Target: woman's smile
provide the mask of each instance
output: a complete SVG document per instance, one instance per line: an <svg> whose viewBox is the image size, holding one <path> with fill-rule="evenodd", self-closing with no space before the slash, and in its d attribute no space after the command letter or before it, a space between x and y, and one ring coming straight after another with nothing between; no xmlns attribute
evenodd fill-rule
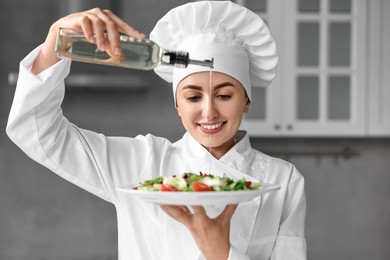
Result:
<svg viewBox="0 0 390 260"><path fill-rule="evenodd" d="M225 122L215 123L202 123L198 124L203 132L207 134L216 134L223 130L225 123L226 125L226 120Z"/></svg>

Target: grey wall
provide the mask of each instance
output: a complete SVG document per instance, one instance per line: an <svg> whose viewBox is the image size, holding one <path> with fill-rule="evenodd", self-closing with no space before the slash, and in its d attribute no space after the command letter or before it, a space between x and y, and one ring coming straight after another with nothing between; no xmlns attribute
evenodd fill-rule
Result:
<svg viewBox="0 0 390 260"><path fill-rule="evenodd" d="M7 84L7 72L18 70L18 63L30 50L42 42L50 25L61 14L57 1L34 0L0 1L0 22L2 29L0 78L0 142L0 260L25 259L39 260L50 259L115 259L117 242L116 220L113 206L70 184L28 158L6 136L4 131L15 87ZM360 154L349 159L331 156L298 156L282 157L294 163L306 178L307 206L307 238L309 259L389 259L390 255L390 159L390 139L272 139L252 139L254 147L266 151L338 149L348 146ZM114 91L84 89L80 90L68 89L63 106L64 113L70 120L80 126L110 135L131 135L151 133L167 137L173 141L180 137L183 131L173 109L170 87L150 72L138 72L122 70L108 70L113 73L130 73L136 77L142 77L150 87L140 92L118 90ZM123 18L147 34L156 20L172 7L185 1L170 1L161 6L162 0L142 1L116 1L113 7ZM74 71L92 71L107 72L107 68L96 66L84 67L74 64Z"/></svg>

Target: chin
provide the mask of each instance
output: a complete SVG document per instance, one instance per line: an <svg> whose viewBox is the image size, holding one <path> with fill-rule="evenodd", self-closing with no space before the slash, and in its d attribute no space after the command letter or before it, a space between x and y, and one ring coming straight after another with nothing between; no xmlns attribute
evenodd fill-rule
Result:
<svg viewBox="0 0 390 260"><path fill-rule="evenodd" d="M203 139L201 143L205 148L217 148L223 145L225 143L220 141L214 140L207 140ZM211 139L214 137L208 137Z"/></svg>

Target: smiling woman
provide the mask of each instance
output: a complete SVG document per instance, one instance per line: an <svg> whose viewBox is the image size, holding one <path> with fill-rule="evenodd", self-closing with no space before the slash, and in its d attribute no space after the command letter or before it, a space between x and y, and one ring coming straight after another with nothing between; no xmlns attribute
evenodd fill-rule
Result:
<svg viewBox="0 0 390 260"><path fill-rule="evenodd" d="M271 157L252 148L247 133L239 129L243 115L247 112L250 104L252 86L267 87L275 76L277 62L276 45L267 27L261 18L247 9L230 1L201 1L183 5L171 10L158 22L149 37L165 49L186 51L196 60L214 59L214 67L211 73L207 67L191 65L185 68L157 67L154 72L172 84L177 111L187 132L181 139L173 143L167 139L150 134L133 137L120 137L108 136L80 128L68 121L63 115L61 106L65 93L65 79L70 72L71 60L59 60L54 51L57 31L61 27L82 30L85 37L96 43L99 49L112 48L119 51L121 33L141 39L144 35L110 11L96 8L83 12L73 13L56 21L51 27L44 43L33 51L21 62L18 84L7 127L8 136L29 156L70 182L115 205L118 227L119 259L176 259L180 260L217 259L241 260L246 259L306 259L306 242L304 236L304 227L306 204L303 177L293 165L285 161ZM257 196L247 201L228 200L236 204L186 207L184 201L178 201L178 205L158 206L118 192L118 187L184 172L209 172L216 176L226 176L232 179L277 185L280 189L272 192L263 197ZM104 46L108 38L111 45Z"/></svg>
<svg viewBox="0 0 390 260"><path fill-rule="evenodd" d="M179 83L176 94L177 110L183 124L187 131L205 147L208 148L213 156L218 159L221 157L235 144L234 137L241 124L243 114L248 111L249 104L249 100L242 84L232 77L223 73L213 72L210 87L209 72L198 72L188 76Z"/></svg>

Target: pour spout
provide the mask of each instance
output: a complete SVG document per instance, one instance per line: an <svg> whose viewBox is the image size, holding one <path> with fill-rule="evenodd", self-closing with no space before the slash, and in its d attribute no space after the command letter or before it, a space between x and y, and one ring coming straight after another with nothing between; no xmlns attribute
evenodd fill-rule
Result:
<svg viewBox="0 0 390 260"><path fill-rule="evenodd" d="M212 60L195 60L189 59L188 64L203 66L213 68L214 58L210 59Z"/></svg>

